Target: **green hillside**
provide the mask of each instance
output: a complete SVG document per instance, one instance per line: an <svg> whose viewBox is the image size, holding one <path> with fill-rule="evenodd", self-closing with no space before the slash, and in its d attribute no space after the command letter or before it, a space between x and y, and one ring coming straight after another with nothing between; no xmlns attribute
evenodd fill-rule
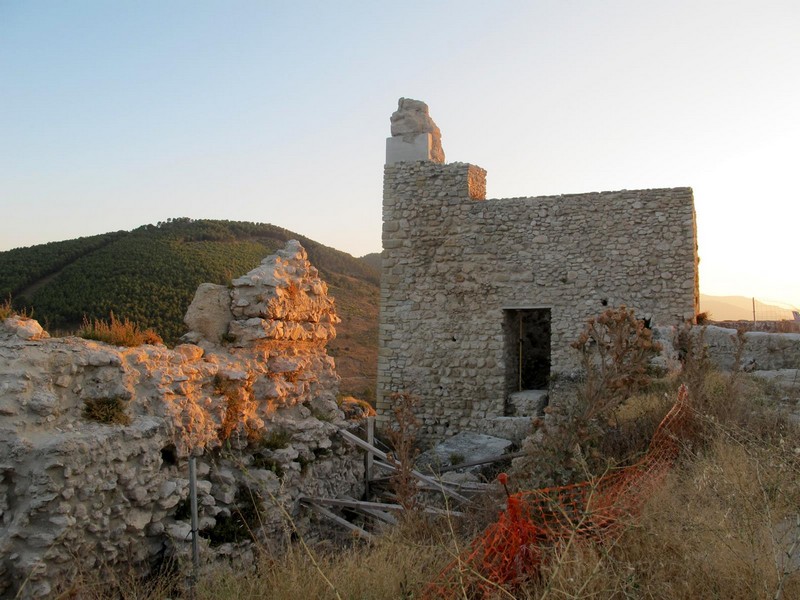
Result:
<svg viewBox="0 0 800 600"><path fill-rule="evenodd" d="M337 329L339 337L329 346L343 380L342 391L369 398L374 394L377 348L377 324L379 271L371 264L276 226L264 224L179 218L155 225L146 225L129 232L123 231L0 252L0 298L11 296L15 307L29 310L53 334L75 331L85 318L108 318L112 311L118 318L128 318L147 328L153 328L171 345L185 332L183 317L198 285L204 282L223 284L257 266L263 258L284 245L288 239L297 239L302 243L335 298L342 322Z"/></svg>

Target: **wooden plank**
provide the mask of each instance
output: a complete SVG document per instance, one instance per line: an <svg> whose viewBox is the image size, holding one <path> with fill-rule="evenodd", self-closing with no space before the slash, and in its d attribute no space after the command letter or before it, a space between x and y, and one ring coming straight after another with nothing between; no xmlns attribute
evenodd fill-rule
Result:
<svg viewBox="0 0 800 600"><path fill-rule="evenodd" d="M368 508L382 510L403 510L402 506L398 504L393 504L377 502L360 501L353 499L336 499L301 496L300 500L340 507L357 508Z"/></svg>
<svg viewBox="0 0 800 600"><path fill-rule="evenodd" d="M374 536L368 532L333 513L316 503L306 500L306 504L313 510L348 529L354 532L361 537L370 541L374 541Z"/></svg>
<svg viewBox="0 0 800 600"><path fill-rule="evenodd" d="M496 483L468 482L459 483L455 482L447 482L447 485L463 493L472 493L483 492L497 485ZM390 477L385 476L371 479L374 486L386 486L390 485ZM418 488L425 490L440 491L439 485L431 486L422 482L418 482ZM381 466L384 464L376 461L376 466ZM390 466L386 464L387 468Z"/></svg>
<svg viewBox="0 0 800 600"><path fill-rule="evenodd" d="M440 516L450 516L460 518L465 516L465 513L458 511L450 510L446 509L442 509L431 507L424 507L419 510L428 514L432 514ZM388 492L385 494L391 498L395 498L397 497L393 494Z"/></svg>
<svg viewBox="0 0 800 600"><path fill-rule="evenodd" d="M467 462L440 468L438 472L443 473L460 469L465 468L498 462L502 460L516 458L528 454L523 451L513 453L505 454L474 461Z"/></svg>
<svg viewBox="0 0 800 600"><path fill-rule="evenodd" d="M370 497L370 481L373 475L374 454L370 451L366 451L365 458L365 496ZM367 443L374 447L375 417L367 417L366 423L367 427Z"/></svg>
<svg viewBox="0 0 800 600"><path fill-rule="evenodd" d="M397 525L398 521L395 517L388 513L383 511L368 509L360 509L362 513L371 516L391 525Z"/></svg>
<svg viewBox="0 0 800 600"><path fill-rule="evenodd" d="M468 503L469 499L448 488L444 484L426 476L413 469L411 473L415 478L428 484L452 498L464 503ZM390 464L392 463L386 454L348 431L339 428L339 433L346 439L352 442L361 448L375 455Z"/></svg>
<svg viewBox="0 0 800 600"><path fill-rule="evenodd" d="M312 497L304 497L299 498L301 501L305 501L333 506L350 508L360 510L398 511L402 511L405 509L399 504L361 501L353 499L335 499ZM422 510L431 514L451 514L455 516L463 516L463 514L456 511L448 511L441 509L430 507L423 507Z"/></svg>

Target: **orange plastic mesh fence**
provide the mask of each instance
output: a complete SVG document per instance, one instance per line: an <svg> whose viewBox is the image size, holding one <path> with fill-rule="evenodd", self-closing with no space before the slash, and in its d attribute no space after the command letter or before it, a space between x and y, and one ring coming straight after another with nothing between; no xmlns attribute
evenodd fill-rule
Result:
<svg viewBox="0 0 800 600"><path fill-rule="evenodd" d="M673 465L680 453L682 434L686 429L691 410L688 404L688 390L681 385L676 402L659 425L643 458L635 464L593 480L573 485L518 492L509 496L506 510L500 514L497 522L490 526L472 544L470 549L447 566L425 590L426 598L475 598L496 596L500 586L509 587L537 575L547 547L576 535L605 541L619 533L625 517L636 514Z"/></svg>

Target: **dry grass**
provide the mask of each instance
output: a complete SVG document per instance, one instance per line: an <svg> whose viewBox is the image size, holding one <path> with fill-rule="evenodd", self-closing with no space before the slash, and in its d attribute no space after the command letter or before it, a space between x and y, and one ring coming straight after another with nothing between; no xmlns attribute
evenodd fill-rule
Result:
<svg viewBox="0 0 800 600"><path fill-rule="evenodd" d="M137 324L127 319L119 320L111 313L109 322L98 318L91 321L84 317L82 328L78 331L78 336L87 339L95 340L118 346L134 347L146 344L163 344L162 338L152 329L141 330Z"/></svg>
<svg viewBox="0 0 800 600"><path fill-rule="evenodd" d="M392 600L417 597L419 592L451 559L447 545L438 533L426 539L407 525L400 527L368 546L359 545L344 549L313 551L313 560L300 546L293 546L280 558L261 557L245 577L240 566L214 567L203 573L199 579L196 596L198 600L254 600L269 599L292 600L352 598L357 599Z"/></svg>
<svg viewBox="0 0 800 600"><path fill-rule="evenodd" d="M88 399L84 401L83 412L84 418L106 424L112 424L127 425L131 423L131 418L126 412L127 401L117 396L112 398L106 398Z"/></svg>
<svg viewBox="0 0 800 600"><path fill-rule="evenodd" d="M687 446L685 455L657 493L648 502L639 518L627 523L620 538L602 545L574 537L551 549L540 578L506 590L497 589L497 597L578 599L583 598L655 599L696 598L769 598L784 600L800 596L800 433L769 402L765 389L744 376L729 377L711 372L704 374L698 432L702 439ZM414 516L369 544L355 543L346 547L294 545L280 557L261 547L255 564L210 565L200 572L195 598L221 600L335 598L374 599L421 598L427 585L474 536L446 521L435 524ZM663 382L619 408L619 424L634 441L622 445L633 446L655 425L676 382ZM153 591L134 594L129 586L121 596L107 588L106 595L85 595L92 598L109 597L163 598ZM479 574L466 573L459 598L470 599L469 585ZM168 580L186 594L186 572Z"/></svg>
<svg viewBox="0 0 800 600"><path fill-rule="evenodd" d="M639 522L630 523L620 540L611 546L573 544L567 552L555 551L555 558L546 569L543 581L530 584L521 596L528 598L701 598L800 598L800 555L795 555L795 566L789 566L787 554L800 538L800 528L794 525L800 501L800 473L797 457L778 448L747 445L722 437L702 454L695 456L676 471L647 506Z"/></svg>
<svg viewBox="0 0 800 600"><path fill-rule="evenodd" d="M9 298L0 303L0 321L4 320L9 317L15 314L14 308L13 310L11 299Z"/></svg>
<svg viewBox="0 0 800 600"><path fill-rule="evenodd" d="M702 368L692 373L692 365L684 377L693 377L698 439L688 440L684 458L635 521L631 521L618 541L604 545L571 540L567 547L555 548L541 578L514 592L521 598L733 598L800 598L800 433L765 385L740 374L726 375ZM651 429L649 414L658 415L664 408L654 393L634 398L619 415L622 429L626 427L635 439L638 425ZM678 380L661 384L669 393Z"/></svg>
<svg viewBox="0 0 800 600"><path fill-rule="evenodd" d="M0 302L0 322L12 316L18 316L24 319L28 319L32 318L33 311L26 308L19 310L14 308L10 295L6 300Z"/></svg>

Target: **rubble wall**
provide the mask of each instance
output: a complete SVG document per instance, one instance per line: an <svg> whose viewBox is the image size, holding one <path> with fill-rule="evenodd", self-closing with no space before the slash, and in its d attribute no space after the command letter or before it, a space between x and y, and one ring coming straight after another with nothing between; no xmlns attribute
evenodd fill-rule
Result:
<svg viewBox="0 0 800 600"><path fill-rule="evenodd" d="M551 321L551 373L569 373L577 368L577 354L568 345L577 338L586 319L614 306L626 305L654 325L679 325L695 318L698 298L696 226L691 188L639 190L525 198L485 199L485 170L465 163L437 164L428 160L387 164L384 171L383 240L377 415L385 424L391 416L391 393L403 391L419 395L423 437L437 441L466 428L485 432L487 420L506 415L506 345L504 309L549 308Z"/></svg>
<svg viewBox="0 0 800 600"><path fill-rule="evenodd" d="M773 333L751 331L742 333L743 347L740 354L738 367L746 371L776 371L800 368L800 334L790 333ZM737 330L715 326L695 327L693 333L695 339L706 347L710 359L716 367L722 370L731 370L736 366L738 349Z"/></svg>
<svg viewBox="0 0 800 600"><path fill-rule="evenodd" d="M237 516L255 504L259 523L251 529L259 542L273 548L283 542L288 530L281 506L302 525L299 496L361 495L364 459L335 433L339 427L353 427L337 405L338 376L324 346L335 334L336 313L326 288L298 243L294 241L229 287L203 284L187 316L189 342L170 349L163 346L118 347L78 338L49 338L32 319L9 318L0 327L0 597L50 597L80 569L84 572L123 564L145 573L166 556L187 552L190 536L188 508L188 456L197 455L200 526L204 557L249 552L250 537L237 534ZM98 414L108 414L113 422L97 422Z"/></svg>

